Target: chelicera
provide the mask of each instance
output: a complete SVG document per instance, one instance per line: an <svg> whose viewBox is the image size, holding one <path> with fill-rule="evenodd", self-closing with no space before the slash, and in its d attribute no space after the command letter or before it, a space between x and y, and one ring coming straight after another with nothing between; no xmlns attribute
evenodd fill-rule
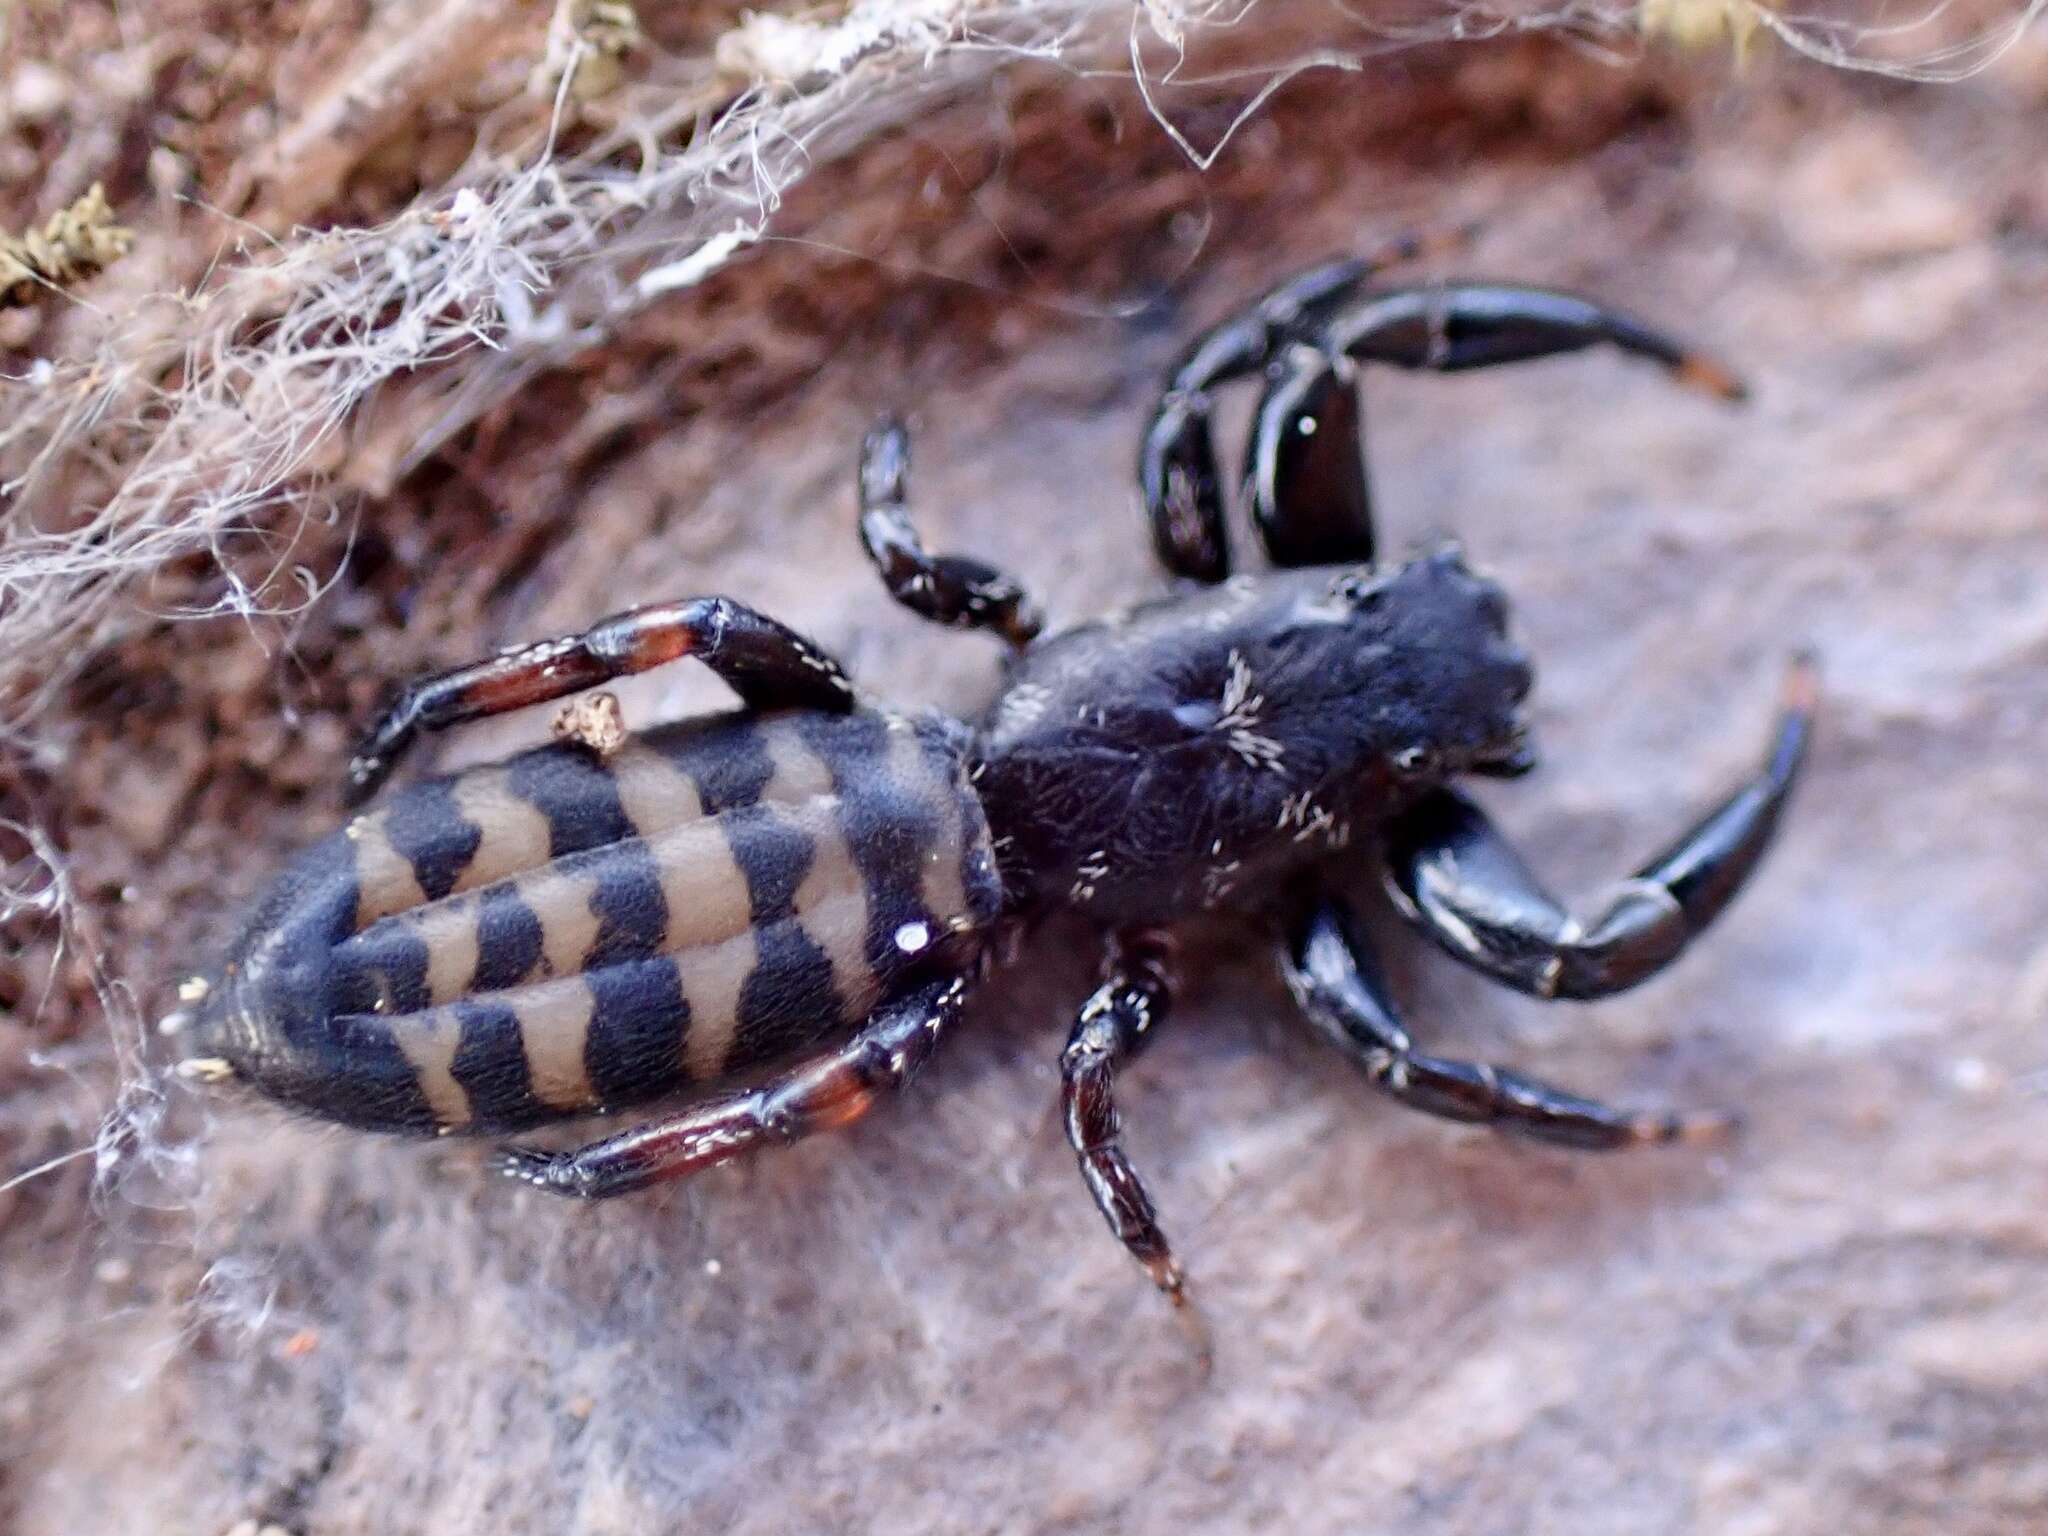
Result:
<svg viewBox="0 0 2048 1536"><path fill-rule="evenodd" d="M718 596L643 608L419 682L400 692L348 766L352 799L368 798L419 734L568 695L687 656L707 664L740 695L740 710L626 736L604 729L400 790L297 858L263 900L217 976L191 985L194 1075L233 1077L317 1116L377 1130L498 1134L697 1092L679 1107L573 1151L510 1147L503 1171L564 1196L618 1196L852 1120L919 1070L1021 929L1062 908L1095 920L1107 938L1102 984L1080 1009L1060 1059L1065 1126L1090 1193L1119 1241L1176 1302L1184 1278L1121 1142L1113 1079L1165 1021L1174 991L1167 929L1195 911L1231 908L1275 925L1283 974L1308 1021L1378 1089L1412 1108L1572 1147L1607 1150L1713 1134L1722 1116L1614 1109L1496 1065L1439 1058L1418 1048L1334 885L1340 872L1373 861L1402 917L1460 961L1537 998L1596 998L1637 984L1669 964L1727 905L1763 855L1803 759L1815 697L1811 664L1794 661L1775 733L1759 771L1657 857L1571 911L1548 893L1456 780L1525 773L1535 763L1522 706L1533 679L1500 589L1446 549L1400 564L1378 564L1357 391L1362 364L1457 372L1609 344L1725 399L1741 393L1726 370L1618 312L1557 292L1498 285L1379 286L1381 260L1355 259L1306 272L1199 339L1175 366L1139 453L1142 497L1159 555L1183 588L1122 615L1039 639L1039 612L1016 581L985 563L925 552L906 509L907 436L892 422L867 439L858 475L861 537L894 598L929 620L998 633L1015 647L1001 693L976 725L863 701L833 658L774 620ZM1264 379L1242 483L1273 570L1234 575L1210 424L1212 390L1243 376Z"/></svg>

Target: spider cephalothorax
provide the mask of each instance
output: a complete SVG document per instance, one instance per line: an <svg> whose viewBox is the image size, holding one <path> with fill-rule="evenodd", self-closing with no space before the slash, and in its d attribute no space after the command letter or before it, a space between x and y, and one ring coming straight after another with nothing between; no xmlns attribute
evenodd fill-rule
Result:
<svg viewBox="0 0 2048 1536"><path fill-rule="evenodd" d="M1528 760L1521 704L1532 682L1526 655L1508 638L1503 594L1448 551L1392 569L1316 568L1240 578L1063 633L1026 650L984 727L977 784L996 832L1006 886L1021 902L1070 904L1107 922L1160 922L1190 910L1263 895L1309 855L1337 850L1455 772L1497 771Z"/></svg>
<svg viewBox="0 0 2048 1536"><path fill-rule="evenodd" d="M1278 924L1282 969L1307 1018L1380 1089L1417 1109L1573 1146L1608 1149L1717 1130L1720 1116L1617 1111L1504 1069L1420 1052L1332 886L1346 864L1373 860L1402 915L1452 954L1505 983L1543 997L1612 994L1655 973L1724 908L1763 853L1802 760L1814 698L1810 665L1795 663L1769 756L1756 775L1662 854L1573 915L1547 894L1455 779L1524 772L1534 763L1521 710L1533 673L1509 633L1506 597L1451 550L1377 565L1354 374L1361 363L1457 371L1611 343L1730 399L1740 393L1727 372L1631 320L1574 297L1503 285L1377 288L1375 262L1318 267L1201 338L1176 368L1144 439L1139 475L1157 549L1187 589L1119 616L1040 639L1038 613L1014 579L976 561L926 554L904 506L908 440L894 423L871 434L861 459L861 536L894 597L930 619L998 632L1018 648L1003 690L978 726L862 702L834 660L778 623L722 597L645 608L412 685L379 720L348 769L353 798L367 798L418 733L571 694L685 656L702 660L737 691L742 710L626 737L573 724L556 745L401 789L296 860L261 904L219 973L191 984L194 1076L235 1076L308 1111L371 1129L499 1133L698 1091L681 1107L576 1151L508 1150L506 1171L564 1195L617 1195L847 1120L916 1072L1009 939L1052 910L1074 909L1107 930L1106 979L1080 1012L1061 1060L1067 1127L1089 1189L1118 1237L1177 1301L1184 1283L1120 1141L1111 1081L1164 1017L1172 994L1166 927L1193 910L1231 908ZM1251 515L1277 570L1234 576L1208 420L1212 387L1250 373L1266 379L1244 472Z"/></svg>

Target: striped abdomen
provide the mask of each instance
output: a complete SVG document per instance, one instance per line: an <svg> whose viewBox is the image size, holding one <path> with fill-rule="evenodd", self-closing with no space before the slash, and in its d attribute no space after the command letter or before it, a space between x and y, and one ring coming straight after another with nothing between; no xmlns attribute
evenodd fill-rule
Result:
<svg viewBox="0 0 2048 1536"><path fill-rule="evenodd" d="M1001 905L987 825L966 776L959 726L864 713L716 717L644 734L607 759L563 745L408 788L304 854L260 907L200 1025L203 1044L271 1094L349 1124L401 1129L498 1130L623 1105L732 1075L841 1035L935 964L961 964Z"/></svg>

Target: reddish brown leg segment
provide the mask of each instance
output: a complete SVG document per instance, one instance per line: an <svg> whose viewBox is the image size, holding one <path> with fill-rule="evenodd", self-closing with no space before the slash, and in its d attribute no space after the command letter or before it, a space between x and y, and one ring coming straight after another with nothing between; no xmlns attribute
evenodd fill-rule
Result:
<svg viewBox="0 0 2048 1536"><path fill-rule="evenodd" d="M553 700L688 656L704 662L754 709L804 708L843 713L854 706L853 688L838 663L804 637L752 609L721 596L639 608L607 618L582 633L532 644L410 684L391 702L365 736L348 765L344 798L356 805L375 791L419 734Z"/></svg>
<svg viewBox="0 0 2048 1536"><path fill-rule="evenodd" d="M496 1161L500 1171L558 1194L593 1199L621 1195L690 1175L757 1150L849 1124L867 1112L882 1093L902 1087L928 1059L944 1032L957 1020L970 987L963 977L931 984L878 1012L858 1034L837 1050L797 1066L786 1075L760 1087L688 1107L674 1115L565 1153L525 1147L507 1148Z"/></svg>

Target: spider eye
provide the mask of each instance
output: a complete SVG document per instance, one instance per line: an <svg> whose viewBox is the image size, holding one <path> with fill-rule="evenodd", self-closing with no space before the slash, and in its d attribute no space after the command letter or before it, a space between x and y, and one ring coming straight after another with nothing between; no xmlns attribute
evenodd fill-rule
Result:
<svg viewBox="0 0 2048 1536"><path fill-rule="evenodd" d="M1384 594L1385 582L1370 572L1352 572L1340 577L1332 584L1331 593L1334 598L1357 610L1367 610L1376 605Z"/></svg>

